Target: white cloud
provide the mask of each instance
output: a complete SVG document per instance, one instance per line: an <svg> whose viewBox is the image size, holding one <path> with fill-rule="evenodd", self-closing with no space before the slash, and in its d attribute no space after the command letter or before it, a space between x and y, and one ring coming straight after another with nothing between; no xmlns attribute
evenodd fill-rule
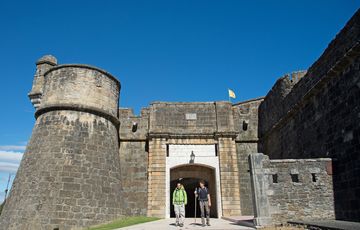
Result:
<svg viewBox="0 0 360 230"><path fill-rule="evenodd" d="M8 162L19 163L21 161L23 154L22 152L6 151L4 151L0 150L0 163L3 162Z"/></svg>
<svg viewBox="0 0 360 230"><path fill-rule="evenodd" d="M3 145L5 146L0 146L0 150L5 151L23 151L27 148L26 147L25 145Z"/></svg>
<svg viewBox="0 0 360 230"><path fill-rule="evenodd" d="M9 173L16 173L23 155L23 153L21 152L10 151L6 151L0 150L0 172Z"/></svg>
<svg viewBox="0 0 360 230"><path fill-rule="evenodd" d="M14 163L4 162L0 162L0 172L11 173L16 173L19 166L19 163Z"/></svg>

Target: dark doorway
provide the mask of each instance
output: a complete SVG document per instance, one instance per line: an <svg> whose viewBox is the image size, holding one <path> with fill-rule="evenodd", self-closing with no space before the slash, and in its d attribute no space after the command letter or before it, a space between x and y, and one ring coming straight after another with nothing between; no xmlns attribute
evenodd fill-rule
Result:
<svg viewBox="0 0 360 230"><path fill-rule="evenodd" d="M170 174L171 181L170 182L170 217L175 217L174 208L172 204L172 198L173 192L179 179L182 178L181 181L187 193L188 203L185 209L187 219L195 216L195 196L194 192L198 185L200 179L204 179L211 195L212 205L210 213L210 217L217 217L217 204L216 197L215 170L206 166L189 164L171 169ZM197 212L197 217L200 217L200 210L198 200L197 202Z"/></svg>

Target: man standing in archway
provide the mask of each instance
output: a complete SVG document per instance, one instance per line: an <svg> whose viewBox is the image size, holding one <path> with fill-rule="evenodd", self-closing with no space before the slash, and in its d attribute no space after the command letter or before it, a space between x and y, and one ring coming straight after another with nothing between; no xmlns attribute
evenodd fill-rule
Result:
<svg viewBox="0 0 360 230"><path fill-rule="evenodd" d="M173 200L172 202L174 206L174 209L176 217L176 226L178 226L183 227L184 223L185 213L185 205L187 205L187 195L183 185L179 182L178 182L176 187L173 193Z"/></svg>
<svg viewBox="0 0 360 230"><path fill-rule="evenodd" d="M202 225L204 228L205 224L205 211L206 213L206 223L209 227L210 225L210 214L211 200L209 192L207 187L205 187L205 181L200 179L199 184L200 187L195 190L195 197L198 197L199 201L200 208L201 212Z"/></svg>

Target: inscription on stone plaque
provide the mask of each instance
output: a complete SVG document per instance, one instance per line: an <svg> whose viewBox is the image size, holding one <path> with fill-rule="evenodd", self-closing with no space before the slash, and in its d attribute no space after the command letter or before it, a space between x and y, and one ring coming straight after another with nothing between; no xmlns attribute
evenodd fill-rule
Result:
<svg viewBox="0 0 360 230"><path fill-rule="evenodd" d="M186 120L196 120L197 118L197 114L195 113L186 113L185 116Z"/></svg>

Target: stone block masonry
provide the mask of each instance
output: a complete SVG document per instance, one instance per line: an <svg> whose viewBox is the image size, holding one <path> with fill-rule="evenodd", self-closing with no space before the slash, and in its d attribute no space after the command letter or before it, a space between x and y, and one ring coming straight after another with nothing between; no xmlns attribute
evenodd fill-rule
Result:
<svg viewBox="0 0 360 230"><path fill-rule="evenodd" d="M92 67L75 65L54 66L44 74L44 85L38 86L41 94L37 102L36 121L31 138L29 142L12 187L11 192L0 218L0 228L8 230L65 230L84 227L117 218L121 215L120 197L120 161L118 151L119 143L118 134L119 122L117 118L118 108L118 95L120 88L119 82L105 72Z"/></svg>
<svg viewBox="0 0 360 230"><path fill-rule="evenodd" d="M122 194L121 192L122 204L122 213L127 216L140 215L147 215L148 197L147 181L148 165L148 143L146 135L148 131L148 114L146 109L142 109L141 116L135 116L132 110L130 109L121 108L119 111L121 124L119 133L120 139L120 148L119 152L120 156L121 176Z"/></svg>
<svg viewBox="0 0 360 230"><path fill-rule="evenodd" d="M160 217L164 217L166 214L165 206L166 204L166 191L165 187L166 175L166 138L155 138L150 141L149 146L149 154L148 177L148 210L147 214L150 216Z"/></svg>
<svg viewBox="0 0 360 230"><path fill-rule="evenodd" d="M251 177L254 193L255 219L257 225L280 224L284 223L290 220L329 219L334 219L334 199L332 177L329 167L332 163L331 159L326 158L322 159L305 159L292 160L294 159L271 160L266 156L261 153L250 154Z"/></svg>
<svg viewBox="0 0 360 230"><path fill-rule="evenodd" d="M250 177L250 173L248 161L249 154L256 152L258 152L258 108L263 99L264 98L258 98L251 100L234 104L232 108L233 112L234 122L234 127L237 134L235 141L236 141L236 147L238 163L239 175L239 180L241 208L241 215L253 216L253 208L252 191Z"/></svg>
<svg viewBox="0 0 360 230"><path fill-rule="evenodd" d="M257 225L280 224L292 219L334 219L360 221L360 182L359 178L360 120L360 11L358 11L330 44L321 57L306 71L295 72L279 79L266 97L254 99L233 104L227 101L209 102L154 102L136 117L130 109L118 108L120 84L110 73L92 66L74 64L58 65L55 57L48 55L37 61L33 85L29 97L35 108L36 124L0 219L0 230L66 230L86 227L90 225L108 221L123 215L146 215L164 218L172 216L171 201L171 192L177 179L182 178L191 198L190 204L195 205L193 192L199 179L206 179L213 199L212 216L217 217L226 216L255 215ZM188 205L187 214L194 208Z"/></svg>
<svg viewBox="0 0 360 230"><path fill-rule="evenodd" d="M222 206L222 211L224 216L241 216L240 201L239 180L233 178L239 178L239 174L237 156L235 143L231 137L219 137L218 141L219 143L219 152L220 176L221 184Z"/></svg>
<svg viewBox="0 0 360 230"><path fill-rule="evenodd" d="M357 11L347 24L330 44L318 60L310 67L305 76L300 79L284 97L280 97L282 90L278 87L274 87L265 98L259 109L259 133L261 145L260 151L270 156L271 159L296 158L302 159L307 158L320 158L329 157L337 160L333 162L334 174L335 215L338 220L360 221L360 181L358 177L360 166L360 66L360 11Z"/></svg>
<svg viewBox="0 0 360 230"><path fill-rule="evenodd" d="M147 188L148 154L146 151L146 141L123 141L120 145L120 156L121 176L122 194L121 192L122 202L122 213L127 216L142 215L147 215Z"/></svg>

